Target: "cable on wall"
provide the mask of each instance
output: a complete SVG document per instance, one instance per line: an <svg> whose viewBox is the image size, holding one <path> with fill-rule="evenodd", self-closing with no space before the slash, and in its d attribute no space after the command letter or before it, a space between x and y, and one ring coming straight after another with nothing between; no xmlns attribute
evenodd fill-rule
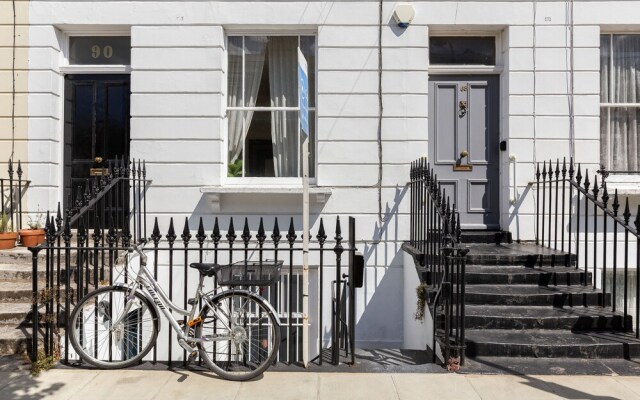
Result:
<svg viewBox="0 0 640 400"><path fill-rule="evenodd" d="M569 117L570 129L569 133L570 139L569 145L571 158L575 158L575 121L574 98L574 82L575 78L574 63L574 0L569 0L568 3L567 17L568 27L570 33L569 38L569 49L570 53L569 58L569 97L568 101L569 109Z"/></svg>
<svg viewBox="0 0 640 400"><path fill-rule="evenodd" d="M16 58L16 20L17 22L16 13L16 7L15 0L12 0L13 22L13 36L12 59L12 98L11 121L11 131L12 135L11 144L11 151L10 160L13 161L15 150L15 115L16 93L16 80L15 76Z"/></svg>
<svg viewBox="0 0 640 400"><path fill-rule="evenodd" d="M536 112L536 99L537 95L536 84L536 70L537 36L536 29L537 7L537 0L534 0L533 3L533 65L533 115L532 113L533 121L533 158L534 166L537 162L537 135Z"/></svg>
<svg viewBox="0 0 640 400"><path fill-rule="evenodd" d="M382 41L383 19L383 0L379 0L378 41L378 133L377 137L378 145L378 180L377 184L378 194L378 218L381 223L386 222L386 218L382 214L382 180L383 176L382 141L383 102L382 89Z"/></svg>

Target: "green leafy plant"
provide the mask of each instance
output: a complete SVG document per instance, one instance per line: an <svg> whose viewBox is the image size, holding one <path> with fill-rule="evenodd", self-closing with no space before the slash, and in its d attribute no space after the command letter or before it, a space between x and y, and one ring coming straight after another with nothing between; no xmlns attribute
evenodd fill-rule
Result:
<svg viewBox="0 0 640 400"><path fill-rule="evenodd" d="M3 210L0 216L0 233L4 233L11 232L11 225L9 219L7 215Z"/></svg>
<svg viewBox="0 0 640 400"><path fill-rule="evenodd" d="M31 368L31 376L37 376L43 371L51 369L56 364L59 359L59 355L55 354L50 356L46 356L43 350L38 351L37 359L32 363Z"/></svg>
<svg viewBox="0 0 640 400"><path fill-rule="evenodd" d="M242 159L237 159L234 163L230 163L228 166L228 177L242 177Z"/></svg>

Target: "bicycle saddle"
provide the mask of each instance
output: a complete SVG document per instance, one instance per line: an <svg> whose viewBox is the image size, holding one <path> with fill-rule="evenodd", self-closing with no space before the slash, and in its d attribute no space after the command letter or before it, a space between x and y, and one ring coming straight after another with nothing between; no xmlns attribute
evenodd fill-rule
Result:
<svg viewBox="0 0 640 400"><path fill-rule="evenodd" d="M198 270L201 274L206 276L209 277L213 276L217 270L221 267L219 264L207 263L192 263L191 262L190 267Z"/></svg>

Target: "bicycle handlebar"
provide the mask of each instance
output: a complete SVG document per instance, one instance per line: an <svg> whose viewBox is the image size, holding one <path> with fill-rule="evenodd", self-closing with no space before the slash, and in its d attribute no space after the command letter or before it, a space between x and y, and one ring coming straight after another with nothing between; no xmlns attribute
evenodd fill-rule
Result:
<svg viewBox="0 0 640 400"><path fill-rule="evenodd" d="M147 264L147 257L142 251L139 247L140 246L133 244L135 245L131 245L128 250L130 254L131 253L135 251L136 252L137 252L141 259L141 264L142 266L146 266Z"/></svg>

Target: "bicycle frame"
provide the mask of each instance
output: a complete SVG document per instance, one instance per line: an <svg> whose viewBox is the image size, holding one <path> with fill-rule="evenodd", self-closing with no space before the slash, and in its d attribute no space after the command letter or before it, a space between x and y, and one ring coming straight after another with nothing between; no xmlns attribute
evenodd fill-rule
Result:
<svg viewBox="0 0 640 400"><path fill-rule="evenodd" d="M141 289L142 293L153 301L156 312L160 311L167 319L172 329L178 334L178 340L183 348L182 341L194 343L200 342L229 340L231 336L217 336L213 338L195 338L188 335L190 327L187 322L182 328L173 315L173 311L181 315L187 316L187 321L192 321L195 315L196 309L201 301L207 305L215 315L222 328L226 328L229 333L232 329L227 325L224 318L219 318L221 314L229 320L230 316L224 314L207 299L209 293L202 292L205 275L201 275L193 304L190 310L183 309L172 302L147 268L147 257L136 245L131 249L136 251L140 257L140 267L136 277L131 285L119 284L127 287L130 290L129 299L133 300L134 296L131 294ZM133 302L129 302L125 307L124 311L115 321L112 326L118 326L129 312Z"/></svg>

